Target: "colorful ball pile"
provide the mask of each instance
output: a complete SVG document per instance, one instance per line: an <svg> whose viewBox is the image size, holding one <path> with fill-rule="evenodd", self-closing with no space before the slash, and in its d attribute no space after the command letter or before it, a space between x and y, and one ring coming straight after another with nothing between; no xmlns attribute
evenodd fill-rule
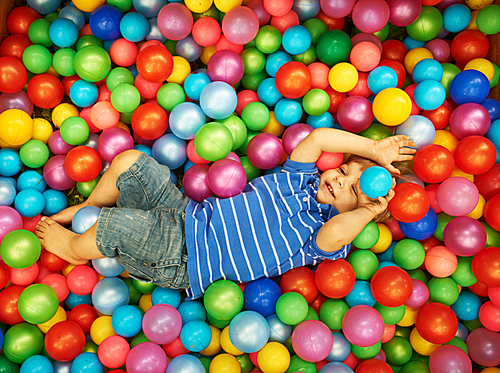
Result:
<svg viewBox="0 0 500 373"><path fill-rule="evenodd" d="M500 372L500 141L499 67L495 48L500 30L500 6L491 0L342 0L187 0L183 2L160 0L73 0L27 0L27 6L12 7L12 2L0 1L0 193L0 372L111 372L193 373L390 372ZM172 181L181 176L184 193L197 202L214 195L224 199L240 193L254 177L279 171L289 154L312 130L322 127L342 129L376 140L403 133L416 143L417 152L411 165L416 176L398 184L388 209L393 217L387 224L370 222L354 240L348 258L293 269L273 279L263 278L242 284L220 279L211 284L202 299L186 301L180 291L156 287L130 277L118 261L108 258L75 267L43 249L33 232L42 215L52 215L74 203L75 197L87 198L116 154L135 147L172 169ZM373 167L363 175L362 188L369 197L384 195L393 183L383 169ZM95 223L100 209L88 206L75 216L72 230L81 234ZM344 154L324 153L316 164L323 171L340 166Z"/></svg>

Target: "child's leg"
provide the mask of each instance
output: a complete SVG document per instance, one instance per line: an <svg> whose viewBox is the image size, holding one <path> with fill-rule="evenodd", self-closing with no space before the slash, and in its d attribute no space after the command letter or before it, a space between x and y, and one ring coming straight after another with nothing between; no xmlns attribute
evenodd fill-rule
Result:
<svg viewBox="0 0 500 373"><path fill-rule="evenodd" d="M63 227L50 218L43 218L36 227L36 234L44 248L50 252L71 263L76 265L85 264L88 260L102 258L104 257L97 248L96 241L96 231L97 223L81 235L75 233Z"/></svg>
<svg viewBox="0 0 500 373"><path fill-rule="evenodd" d="M116 183L118 176L131 167L141 153L140 151L133 149L117 154L113 160L109 168L103 175L87 200L80 204L72 206L52 216L53 221L65 225L71 223L74 216L81 208L89 206L106 207L113 206L116 202L118 198L119 192L116 186Z"/></svg>

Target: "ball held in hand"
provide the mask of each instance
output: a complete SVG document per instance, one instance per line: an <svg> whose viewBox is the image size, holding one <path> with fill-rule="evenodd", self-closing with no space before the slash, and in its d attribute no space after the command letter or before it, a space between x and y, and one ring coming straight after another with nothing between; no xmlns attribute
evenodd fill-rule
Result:
<svg viewBox="0 0 500 373"><path fill-rule="evenodd" d="M388 170L380 166L374 166L368 168L364 170L360 178L360 186L363 193L367 196L371 198L376 198L387 195L392 186L392 177Z"/></svg>

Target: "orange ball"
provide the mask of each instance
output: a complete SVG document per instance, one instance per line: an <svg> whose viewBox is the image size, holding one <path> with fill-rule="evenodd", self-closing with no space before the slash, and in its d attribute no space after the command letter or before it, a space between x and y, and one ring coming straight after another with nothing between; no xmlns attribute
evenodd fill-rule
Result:
<svg viewBox="0 0 500 373"><path fill-rule="evenodd" d="M449 276L454 273L458 265L457 256L453 253L445 246L435 246L427 251L424 263L426 268L429 273L435 277L443 278Z"/></svg>

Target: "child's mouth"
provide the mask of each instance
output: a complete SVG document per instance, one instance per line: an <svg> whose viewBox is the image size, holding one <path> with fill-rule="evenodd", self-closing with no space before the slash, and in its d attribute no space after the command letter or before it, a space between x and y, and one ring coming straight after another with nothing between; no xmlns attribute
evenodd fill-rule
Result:
<svg viewBox="0 0 500 373"><path fill-rule="evenodd" d="M333 188L328 184L326 184L327 188L333 197L335 198L334 191L333 193Z"/></svg>

